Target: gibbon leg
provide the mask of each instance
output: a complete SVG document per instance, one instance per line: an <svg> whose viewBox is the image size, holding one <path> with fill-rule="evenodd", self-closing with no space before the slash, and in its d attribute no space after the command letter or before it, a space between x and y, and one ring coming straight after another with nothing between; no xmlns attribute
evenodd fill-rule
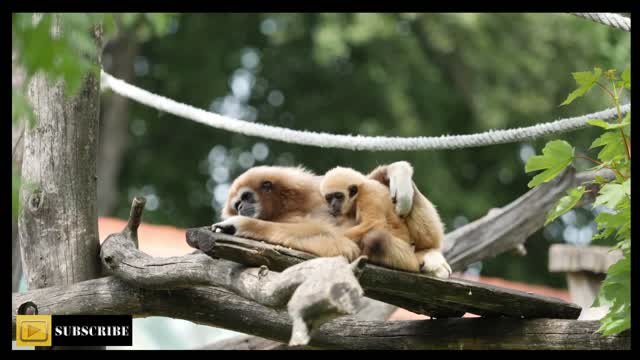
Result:
<svg viewBox="0 0 640 360"><path fill-rule="evenodd" d="M406 242L401 239L394 237L386 231L376 229L367 233L362 240L362 254L367 256L370 262L376 264L400 270L415 272L420 272L420 265L414 252L414 248Z"/></svg>

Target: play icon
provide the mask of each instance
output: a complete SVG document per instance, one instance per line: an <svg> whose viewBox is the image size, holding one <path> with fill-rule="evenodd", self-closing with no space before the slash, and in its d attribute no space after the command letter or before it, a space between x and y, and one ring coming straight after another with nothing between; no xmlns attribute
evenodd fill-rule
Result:
<svg viewBox="0 0 640 360"><path fill-rule="evenodd" d="M16 319L16 328L17 332L16 341L16 345L21 346L51 346L51 315L18 315Z"/></svg>

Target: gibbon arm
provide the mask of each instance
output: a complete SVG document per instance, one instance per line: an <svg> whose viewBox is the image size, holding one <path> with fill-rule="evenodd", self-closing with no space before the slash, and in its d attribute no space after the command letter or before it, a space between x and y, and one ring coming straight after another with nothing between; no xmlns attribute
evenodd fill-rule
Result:
<svg viewBox="0 0 640 360"><path fill-rule="evenodd" d="M260 240L311 253L318 256L327 257L344 255L348 260L353 260L360 255L360 250L356 243L341 235L327 224L305 218L299 219L289 219L296 222L277 223L241 216L234 216L212 226L213 230L218 229L225 233L242 237Z"/></svg>

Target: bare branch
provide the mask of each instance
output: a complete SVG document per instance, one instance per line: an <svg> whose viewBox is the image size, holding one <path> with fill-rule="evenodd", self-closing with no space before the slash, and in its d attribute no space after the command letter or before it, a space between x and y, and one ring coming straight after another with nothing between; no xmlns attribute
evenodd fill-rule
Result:
<svg viewBox="0 0 640 360"><path fill-rule="evenodd" d="M453 270L457 271L465 269L469 265L475 262L496 256L510 250L522 251L521 247L531 235L543 227L548 212L565 193L570 188L594 179L596 175L611 179L614 175L610 170L602 170L595 172L584 172L576 174L574 168L568 168L554 180L536 187L504 207L499 209L493 209L485 216L445 235L444 254ZM582 203L584 205L594 200L589 197L584 197Z"/></svg>

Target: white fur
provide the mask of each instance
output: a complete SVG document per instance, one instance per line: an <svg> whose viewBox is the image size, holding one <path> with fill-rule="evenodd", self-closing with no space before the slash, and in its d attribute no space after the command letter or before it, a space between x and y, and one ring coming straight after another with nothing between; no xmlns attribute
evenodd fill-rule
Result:
<svg viewBox="0 0 640 360"><path fill-rule="evenodd" d="M424 263L421 272L440 278L446 279L449 278L452 272L451 268L442 254L439 249L434 249L429 251L424 255L423 260Z"/></svg>
<svg viewBox="0 0 640 360"><path fill-rule="evenodd" d="M395 209L399 216L406 216L411 210L413 203L414 192L412 178L413 174L413 170L410 164L407 162L402 161L390 165L387 172L389 175L389 187L392 198L396 199Z"/></svg>

